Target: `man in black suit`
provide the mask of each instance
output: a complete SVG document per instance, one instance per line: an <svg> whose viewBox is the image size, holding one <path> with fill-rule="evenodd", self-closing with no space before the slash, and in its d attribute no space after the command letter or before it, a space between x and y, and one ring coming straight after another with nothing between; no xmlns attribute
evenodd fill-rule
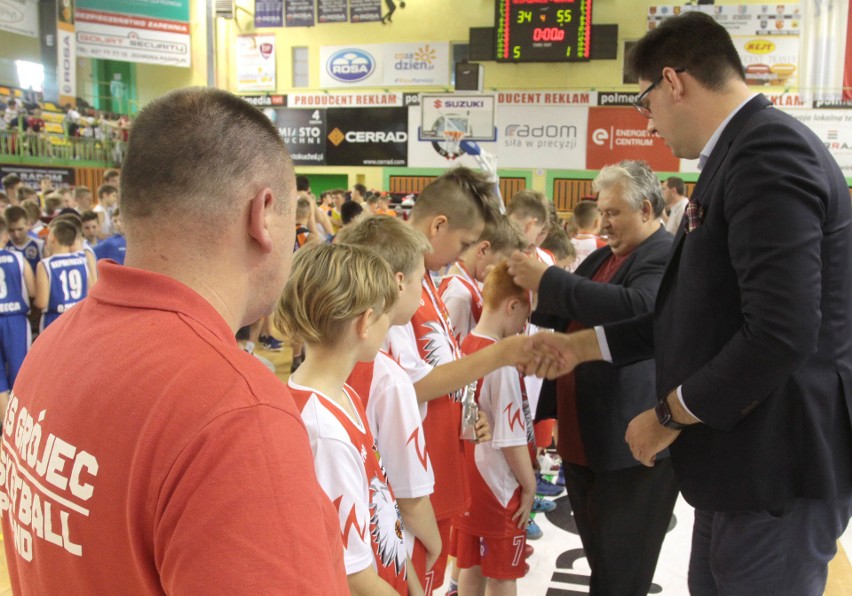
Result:
<svg viewBox="0 0 852 596"><path fill-rule="evenodd" d="M660 287L653 315L571 335L540 338L529 343L553 347L561 357L538 365L538 374L559 375L578 361L606 358L619 365L654 356L656 360L658 405L632 420L625 437L636 459L651 467L658 453L670 446L671 458L684 496L696 509L689 577L692 594L822 594L830 561L852 512L852 223L849 189L841 171L820 140L810 130L746 87L742 66L727 32L708 15L692 12L665 21L637 43L629 61L642 89L635 106L649 118L649 130L661 136L677 157L700 160L701 172Z"/></svg>
<svg viewBox="0 0 852 596"><path fill-rule="evenodd" d="M558 417L559 440L557 446L564 467L566 486L574 517L591 570L590 594L602 596L645 596L649 591L678 492L668 453L661 454L655 467L647 468L635 460L623 438L630 420L656 403L654 360L646 360L621 367L605 362L588 362L555 382L545 381L538 404L537 419ZM659 224L664 204L658 179L644 162L626 161L603 168L593 183L602 219L601 232L607 235L609 244L589 254L574 274L518 252L509 260L509 269L519 286L538 292L538 303L531 322L560 331L570 331L620 321L651 312L671 248L672 236Z"/></svg>

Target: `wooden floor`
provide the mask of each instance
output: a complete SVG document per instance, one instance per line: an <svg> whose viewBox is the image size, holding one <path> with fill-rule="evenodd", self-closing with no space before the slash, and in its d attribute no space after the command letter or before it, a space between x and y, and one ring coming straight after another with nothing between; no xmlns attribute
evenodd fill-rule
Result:
<svg viewBox="0 0 852 596"><path fill-rule="evenodd" d="M842 545L838 543L838 554L829 566L828 582L826 587L825 596L852 596L852 566L848 555L844 550ZM285 346L284 350L280 352L268 352L258 349L257 354L275 364L276 374L284 383L288 379L291 360L291 356L289 348ZM0 557L0 596L12 595L5 557ZM4 538L0 533L0 544ZM524 596L544 596L528 594ZM847 536L851 533L847 530ZM443 596L443 590L441 590L441 596Z"/></svg>

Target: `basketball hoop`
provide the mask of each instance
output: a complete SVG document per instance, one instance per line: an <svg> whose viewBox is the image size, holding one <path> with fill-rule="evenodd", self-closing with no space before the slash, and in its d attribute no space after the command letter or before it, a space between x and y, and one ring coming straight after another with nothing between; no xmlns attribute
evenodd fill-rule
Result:
<svg viewBox="0 0 852 596"><path fill-rule="evenodd" d="M443 137L443 141L441 141L441 146L443 150L442 155L449 160L454 160L464 152L460 148L460 142L464 139L465 135L464 131L449 129L444 129L441 133Z"/></svg>

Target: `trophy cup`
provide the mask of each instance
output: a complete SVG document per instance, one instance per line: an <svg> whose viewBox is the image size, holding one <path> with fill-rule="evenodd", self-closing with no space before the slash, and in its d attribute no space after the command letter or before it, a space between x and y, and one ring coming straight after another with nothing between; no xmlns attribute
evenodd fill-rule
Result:
<svg viewBox="0 0 852 596"><path fill-rule="evenodd" d="M476 441L476 425L478 417L479 409L475 399L475 395L478 381L473 381L465 387L462 399L462 413L460 438L465 440Z"/></svg>

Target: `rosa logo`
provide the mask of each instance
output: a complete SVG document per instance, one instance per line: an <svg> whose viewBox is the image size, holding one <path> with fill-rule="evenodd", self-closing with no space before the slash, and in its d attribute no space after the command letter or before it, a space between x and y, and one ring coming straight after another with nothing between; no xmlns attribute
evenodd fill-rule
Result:
<svg viewBox="0 0 852 596"><path fill-rule="evenodd" d="M370 76L375 69L375 61L371 55L363 50L353 49L345 49L332 54L327 63L327 73L337 80L346 83L352 83L364 80Z"/></svg>
<svg viewBox="0 0 852 596"><path fill-rule="evenodd" d="M24 13L13 5L4 2L0 2L0 23L10 24L14 24L22 22L24 18Z"/></svg>
<svg viewBox="0 0 852 596"><path fill-rule="evenodd" d="M746 51L752 54L767 54L772 53L775 49L775 44L771 40L755 39L746 43L745 48Z"/></svg>
<svg viewBox="0 0 852 596"><path fill-rule="evenodd" d="M605 129L596 129L592 134L592 138L593 142L597 145L605 145L609 137L609 132Z"/></svg>

